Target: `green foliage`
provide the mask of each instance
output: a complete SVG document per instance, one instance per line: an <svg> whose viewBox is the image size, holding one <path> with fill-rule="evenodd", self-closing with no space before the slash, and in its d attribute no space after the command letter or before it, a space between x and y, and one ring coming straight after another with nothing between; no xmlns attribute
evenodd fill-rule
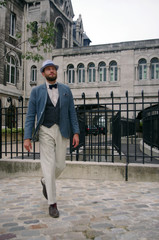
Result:
<svg viewBox="0 0 159 240"><path fill-rule="evenodd" d="M32 52L27 51L25 55L23 53L22 58L24 59L25 58L27 60L32 60L33 62L37 62L35 61L40 62L38 61L43 60L43 57L39 54L37 53L35 54Z"/></svg>
<svg viewBox="0 0 159 240"><path fill-rule="evenodd" d="M53 23L48 23L47 21L45 26L37 26L37 22L29 22L31 23L27 24L27 30L28 34L30 31L32 36L27 39L31 47L36 46L38 51L42 51L41 50L45 53L51 52L54 45L54 37L56 30ZM43 60L43 58L40 54L27 51L25 55L21 56L27 60L33 60L34 62L37 61Z"/></svg>
<svg viewBox="0 0 159 240"><path fill-rule="evenodd" d="M20 39L22 36L21 32L17 32L16 34L16 38Z"/></svg>
<svg viewBox="0 0 159 240"><path fill-rule="evenodd" d="M7 0L0 0L0 8L2 6L6 6L7 2Z"/></svg>
<svg viewBox="0 0 159 240"><path fill-rule="evenodd" d="M11 128L7 128L5 129L6 128L2 129L2 133L5 133L10 134L11 132L12 131L12 133L22 133L22 130L24 133L24 129L20 128L16 129L17 128L12 128L12 129L11 131Z"/></svg>

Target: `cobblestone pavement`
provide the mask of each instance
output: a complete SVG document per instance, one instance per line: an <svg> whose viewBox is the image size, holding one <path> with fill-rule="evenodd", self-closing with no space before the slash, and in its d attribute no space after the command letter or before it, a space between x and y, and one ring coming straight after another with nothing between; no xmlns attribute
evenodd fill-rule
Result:
<svg viewBox="0 0 159 240"><path fill-rule="evenodd" d="M59 179L57 183L58 207L60 212L60 217L56 219L51 218L48 213L48 208L47 201L43 198L41 185L38 177L27 178L26 177L8 178L0 179L0 240L14 239L19 240L82 240L86 239L103 240L159 240L159 188L158 183L148 182L139 183L121 182L114 182L91 180L71 180Z"/></svg>

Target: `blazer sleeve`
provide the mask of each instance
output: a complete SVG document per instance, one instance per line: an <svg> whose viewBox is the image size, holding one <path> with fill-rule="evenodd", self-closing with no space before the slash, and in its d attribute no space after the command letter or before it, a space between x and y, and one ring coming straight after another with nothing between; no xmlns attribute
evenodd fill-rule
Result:
<svg viewBox="0 0 159 240"><path fill-rule="evenodd" d="M75 133L79 134L80 133L78 121L76 112L74 104L74 102L71 90L70 91L69 97L70 96L69 102L70 100L69 105L69 114L71 127L73 134L77 134Z"/></svg>
<svg viewBox="0 0 159 240"><path fill-rule="evenodd" d="M37 113L36 110L36 90L37 89L33 88L31 93L28 106L28 110L26 115L25 124L24 135L24 139L32 139L32 135L33 129L35 126L35 118Z"/></svg>

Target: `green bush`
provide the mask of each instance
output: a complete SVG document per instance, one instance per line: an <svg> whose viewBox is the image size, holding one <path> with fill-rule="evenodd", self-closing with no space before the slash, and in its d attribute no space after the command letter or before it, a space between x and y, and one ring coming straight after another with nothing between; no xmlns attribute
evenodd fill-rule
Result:
<svg viewBox="0 0 159 240"><path fill-rule="evenodd" d="M20 133L24 132L24 129L20 128L16 129L17 128L12 128L12 133ZM7 128L5 129L6 128L2 129L2 133L6 133L9 134L11 133L11 128Z"/></svg>

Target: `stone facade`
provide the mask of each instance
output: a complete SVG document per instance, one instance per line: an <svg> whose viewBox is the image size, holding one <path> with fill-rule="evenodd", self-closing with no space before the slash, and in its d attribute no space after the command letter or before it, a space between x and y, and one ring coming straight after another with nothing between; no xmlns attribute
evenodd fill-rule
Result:
<svg viewBox="0 0 159 240"><path fill-rule="evenodd" d="M141 91L144 90L145 97L155 102L159 87L159 39L138 41L116 43L112 44L89 46L90 41L84 32L83 22L81 16L73 23L74 14L71 0L26 0L22 1L18 0L14 1L10 1L5 9L3 6L0 10L0 28L1 32L0 39L0 95L2 102L2 106L7 106L7 96L13 97L13 103L16 107L18 103L17 98L22 95L26 105L33 87L41 84L45 81L40 73L40 69L42 62L36 63L24 60L22 62L21 55L27 50L36 51L36 46L30 46L26 43L19 46L15 33L22 32L22 40L24 41L27 35L26 28L26 24L30 22L37 22L38 26L47 22L53 22L58 31L55 37L55 47L52 52L44 55L44 59L52 59L59 65L58 76L58 81L69 85L72 90L76 103L81 103L81 94L85 92L88 103L95 103L96 92L100 92L101 102L111 101L110 96L112 90L115 97L121 100L125 99L125 92L128 91L132 100L141 99ZM7 56L11 57L9 60Z"/></svg>
<svg viewBox="0 0 159 240"><path fill-rule="evenodd" d="M77 103L81 103L81 96L84 91L88 99L88 103L95 103L96 101L95 96L98 91L102 102L110 101L110 94L113 90L115 98L121 99L125 99L125 94L127 90L130 96L134 101L141 99L141 92L143 91L146 98L151 99L155 101L159 90L159 39L152 40L149 40L126 42L102 45L91 46L87 47L55 50L53 52L53 58L56 64L60 66L58 73L58 80L69 85L72 91ZM84 78L80 77L82 73L86 76Z"/></svg>
<svg viewBox="0 0 159 240"><path fill-rule="evenodd" d="M17 104L16 100L19 95L23 95L23 73L21 56L22 54L22 47L23 46L19 45L20 41L16 36L16 33L23 31L24 23L23 18L24 20L24 1L17 0L13 1L8 2L7 7L0 7L0 32L1 30L0 39L0 94L2 102L2 106L7 105L7 96L13 97L13 104Z"/></svg>
<svg viewBox="0 0 159 240"><path fill-rule="evenodd" d="M46 22L53 23L57 30L54 41L55 41L54 48L57 49L61 49L71 48L77 44L81 47L85 44L89 45L90 41L84 32L81 15L75 22L73 20L74 14L71 0L14 0L16 1L10 0L5 7L0 7L0 29L1 33L0 40L0 91L2 103L2 107L8 105L6 97L11 96L13 100L12 104L16 106L18 103L17 98L22 95L24 99L24 101L28 99L31 91L32 87L43 82L41 78L37 77L41 63L35 63L31 61L22 60L22 54L28 51L37 53L37 49L36 45L32 46L26 41L30 33L27 32L27 24L34 21L38 26L45 26ZM44 56L44 58L52 58L52 54L44 54L41 50L40 54ZM21 33L21 39L17 38L17 33ZM80 39L79 40L79 34L80 32Z"/></svg>

